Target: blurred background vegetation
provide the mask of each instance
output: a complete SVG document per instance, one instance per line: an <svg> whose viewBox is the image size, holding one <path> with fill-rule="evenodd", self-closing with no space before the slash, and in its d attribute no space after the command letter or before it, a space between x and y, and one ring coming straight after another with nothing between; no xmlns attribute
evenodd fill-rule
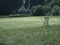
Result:
<svg viewBox="0 0 60 45"><path fill-rule="evenodd" d="M23 1L24 0L0 0L0 16L3 16L1 15L5 16L43 16L47 15L54 16L59 16L60 14L60 0L25 0L26 4L25 2L24 7L22 7ZM21 12L18 11L22 10L21 11ZM30 1L30 2L29 3L29 1ZM22 14L23 14L24 15L22 15Z"/></svg>

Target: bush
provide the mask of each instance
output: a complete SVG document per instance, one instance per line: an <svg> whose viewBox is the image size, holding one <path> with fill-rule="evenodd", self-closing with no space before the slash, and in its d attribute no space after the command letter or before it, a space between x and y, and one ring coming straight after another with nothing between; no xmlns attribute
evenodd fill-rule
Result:
<svg viewBox="0 0 60 45"><path fill-rule="evenodd" d="M13 14L15 15L11 14L10 13L9 17L22 17L31 16L27 14Z"/></svg>
<svg viewBox="0 0 60 45"><path fill-rule="evenodd" d="M50 11L50 7L46 6L39 6L41 7L37 6L33 11L33 15L36 16L45 16L46 13Z"/></svg>

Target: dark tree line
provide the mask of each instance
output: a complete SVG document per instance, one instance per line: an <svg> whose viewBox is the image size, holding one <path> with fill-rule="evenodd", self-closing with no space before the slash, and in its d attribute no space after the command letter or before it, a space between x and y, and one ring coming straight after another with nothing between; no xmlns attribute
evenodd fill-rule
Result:
<svg viewBox="0 0 60 45"><path fill-rule="evenodd" d="M36 15L34 16L39 15L37 16L42 15L60 15L60 0L31 0L30 3L30 8L32 11L32 15ZM19 9L22 5L23 0L0 0L0 15L7 15L12 13L12 11L18 8ZM29 2L27 1L29 0L26 0L25 7L26 9L27 7ZM36 8L35 9L35 7L36 7Z"/></svg>

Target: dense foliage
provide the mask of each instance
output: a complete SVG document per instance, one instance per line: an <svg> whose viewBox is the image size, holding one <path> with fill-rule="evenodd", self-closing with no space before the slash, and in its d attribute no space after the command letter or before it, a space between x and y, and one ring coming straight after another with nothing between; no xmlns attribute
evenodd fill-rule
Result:
<svg viewBox="0 0 60 45"><path fill-rule="evenodd" d="M24 11L27 11L28 13L26 14L29 14L29 11L32 12L30 14L37 16L36 15L38 16L43 15L60 15L60 0L30 0L30 6L29 10L28 11L28 7L29 1L27 0L26 1L26 2L24 6L25 6L26 10L23 8L21 8L25 10L22 12L25 13ZM17 13L17 14L20 13L16 10L20 10L18 9L22 6L23 0L0 0L0 12L1 16L2 14L6 15L4 14L10 14L14 12L12 11L15 11L14 14Z"/></svg>

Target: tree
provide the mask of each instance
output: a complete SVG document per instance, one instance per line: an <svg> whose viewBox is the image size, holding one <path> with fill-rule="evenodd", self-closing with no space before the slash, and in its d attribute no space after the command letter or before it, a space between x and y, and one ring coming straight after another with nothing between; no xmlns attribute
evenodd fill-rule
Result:
<svg viewBox="0 0 60 45"><path fill-rule="evenodd" d="M57 5L56 5L51 9L50 14L51 12L50 16L51 14L56 16L59 15L60 15L60 7Z"/></svg>

